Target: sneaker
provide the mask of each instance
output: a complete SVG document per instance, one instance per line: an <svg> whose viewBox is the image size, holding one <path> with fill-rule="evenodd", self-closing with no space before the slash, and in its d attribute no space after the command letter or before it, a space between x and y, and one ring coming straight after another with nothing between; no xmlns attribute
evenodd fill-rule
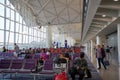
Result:
<svg viewBox="0 0 120 80"><path fill-rule="evenodd" d="M100 69L102 68L97 68Z"/></svg>

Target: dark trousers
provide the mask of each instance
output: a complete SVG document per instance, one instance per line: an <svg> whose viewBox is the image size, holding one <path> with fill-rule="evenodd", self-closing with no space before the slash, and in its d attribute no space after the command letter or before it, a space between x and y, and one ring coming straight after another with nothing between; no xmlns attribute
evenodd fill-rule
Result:
<svg viewBox="0 0 120 80"><path fill-rule="evenodd" d="M70 74L72 79L72 80L76 80L75 77L75 75L78 75L79 76L79 80L83 80L84 76L85 75L83 70L77 70L74 68L72 68L73 72L72 70Z"/></svg>
<svg viewBox="0 0 120 80"><path fill-rule="evenodd" d="M98 58L98 60L99 70L101 67L101 62L106 70L106 66L103 60L103 58Z"/></svg>

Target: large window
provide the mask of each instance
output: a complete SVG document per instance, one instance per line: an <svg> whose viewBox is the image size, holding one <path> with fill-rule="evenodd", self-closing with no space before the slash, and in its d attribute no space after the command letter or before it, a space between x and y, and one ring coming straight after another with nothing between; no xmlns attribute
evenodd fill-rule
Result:
<svg viewBox="0 0 120 80"><path fill-rule="evenodd" d="M10 11L10 8L6 7L6 17L10 19L10 13L11 15Z"/></svg>
<svg viewBox="0 0 120 80"><path fill-rule="evenodd" d="M0 30L0 42L3 42L4 40L4 31Z"/></svg>
<svg viewBox="0 0 120 80"><path fill-rule="evenodd" d="M0 17L0 29L4 29L4 18Z"/></svg>
<svg viewBox="0 0 120 80"><path fill-rule="evenodd" d="M14 6L8 1L10 0L0 0L0 47L4 45L8 47L6 48L13 49L13 43L19 43L19 46L22 46L22 48L31 45L31 46L35 47L34 42L36 45L37 46L42 46L47 44L45 44L46 34L46 27L41 26L43 27L40 29L39 29L36 27L32 26L34 24L30 23L28 23L32 25L29 27L26 23L27 20L27 24L30 20L31 19L28 19L24 18L25 22L22 17L17 10L15 10ZM28 16L28 18L31 18L29 13L26 12L28 12L27 9L25 9L22 11L26 14L23 15ZM29 42L29 45L28 44ZM31 44L32 42L32 45Z"/></svg>
<svg viewBox="0 0 120 80"><path fill-rule="evenodd" d="M0 3L3 4L4 4L5 0L0 0Z"/></svg>
<svg viewBox="0 0 120 80"><path fill-rule="evenodd" d="M0 4L0 16L4 16L4 6ZM3 0L3 1L4 1L5 0Z"/></svg>

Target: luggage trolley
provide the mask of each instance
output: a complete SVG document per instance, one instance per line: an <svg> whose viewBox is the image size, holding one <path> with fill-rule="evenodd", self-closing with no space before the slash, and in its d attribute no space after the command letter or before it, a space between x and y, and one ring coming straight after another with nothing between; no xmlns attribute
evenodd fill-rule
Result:
<svg viewBox="0 0 120 80"><path fill-rule="evenodd" d="M68 61L66 60L67 61L62 60L64 61L60 60L62 61L59 63L54 62L53 66L54 72L59 73L63 71L67 72L68 68Z"/></svg>

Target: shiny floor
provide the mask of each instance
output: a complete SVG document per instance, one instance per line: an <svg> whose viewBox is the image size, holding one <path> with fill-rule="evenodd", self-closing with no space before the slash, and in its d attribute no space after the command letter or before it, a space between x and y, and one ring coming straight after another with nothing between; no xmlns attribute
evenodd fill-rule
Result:
<svg viewBox="0 0 120 80"><path fill-rule="evenodd" d="M119 77L120 75L119 74L120 70L118 66L114 65L113 65L111 62L109 66L107 66L107 70L104 69L102 65L102 67L99 71L97 68L97 61L95 57L94 58L92 62L97 71L100 75L103 80L120 80ZM110 62L110 61L109 60L109 62Z"/></svg>

